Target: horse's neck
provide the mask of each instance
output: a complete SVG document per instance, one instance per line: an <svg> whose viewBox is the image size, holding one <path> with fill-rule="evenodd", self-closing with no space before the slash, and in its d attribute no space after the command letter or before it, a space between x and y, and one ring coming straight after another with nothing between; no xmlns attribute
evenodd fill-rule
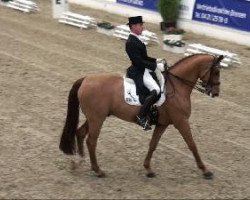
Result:
<svg viewBox="0 0 250 200"><path fill-rule="evenodd" d="M179 63L171 69L170 70L171 73L184 79L192 82L196 82L200 75L202 71L205 71L208 66L208 64L211 60L211 56L209 55L196 55L198 56L194 56L187 59L182 62Z"/></svg>
<svg viewBox="0 0 250 200"><path fill-rule="evenodd" d="M192 85L194 86L198 79L200 75L202 69L201 69L208 61L207 59L203 59L206 57L200 56L196 56L183 60L185 61L179 63L171 69L170 68L170 73L174 74L175 76L179 77L184 80L182 81L175 78L171 78L171 79L175 84L175 85L177 88L179 84L180 85L179 90L182 94L186 96L190 96L191 93L193 88L192 88L191 84ZM186 81L186 85L185 83Z"/></svg>
<svg viewBox="0 0 250 200"><path fill-rule="evenodd" d="M188 61L182 64L183 63L181 63L173 68L174 69L170 70L171 73L179 77L192 82L196 81L198 77L197 69L197 65L194 63L188 62Z"/></svg>

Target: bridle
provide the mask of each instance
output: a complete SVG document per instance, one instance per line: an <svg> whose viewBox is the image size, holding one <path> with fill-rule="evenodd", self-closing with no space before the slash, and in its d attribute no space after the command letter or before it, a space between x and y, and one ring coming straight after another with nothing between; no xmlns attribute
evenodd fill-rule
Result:
<svg viewBox="0 0 250 200"><path fill-rule="evenodd" d="M174 74L169 71L170 68L168 67L166 67L165 75L166 77L169 75L173 76L174 77L182 82L186 85L202 93L207 93L205 94L210 95L211 92L214 86L220 85L220 82L214 82L213 80L213 76L217 67L217 64L224 58L222 57L216 58L218 57L214 56L214 60L211 66L209 66L207 71L200 77L200 81L196 82L193 82L182 78ZM209 73L209 77L207 81L202 80L207 74L208 73Z"/></svg>
<svg viewBox="0 0 250 200"><path fill-rule="evenodd" d="M209 76L208 81L202 81L197 83L202 86L204 90L203 94L204 93L210 94L212 90L213 87L216 86L220 85L220 81L216 82L213 81L213 75L215 74L214 70L215 71L217 67L217 61L215 56L214 63L213 61L211 68L210 66L208 70L201 78L200 76L201 81L207 74L208 73L210 72Z"/></svg>

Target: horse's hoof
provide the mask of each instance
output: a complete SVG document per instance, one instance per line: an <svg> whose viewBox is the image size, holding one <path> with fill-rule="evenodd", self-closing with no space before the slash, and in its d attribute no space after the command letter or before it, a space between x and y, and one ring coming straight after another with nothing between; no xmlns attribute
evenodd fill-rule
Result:
<svg viewBox="0 0 250 200"><path fill-rule="evenodd" d="M98 178L102 178L106 177L105 173L103 172L100 172L96 173L96 175Z"/></svg>
<svg viewBox="0 0 250 200"><path fill-rule="evenodd" d="M154 172L150 172L145 175L149 178L157 177L156 176L156 174Z"/></svg>
<svg viewBox="0 0 250 200"><path fill-rule="evenodd" d="M203 177L208 180L214 179L213 178L213 173L209 171L205 173L204 172Z"/></svg>
<svg viewBox="0 0 250 200"><path fill-rule="evenodd" d="M83 151L80 151L78 152L80 157L83 158L85 155Z"/></svg>

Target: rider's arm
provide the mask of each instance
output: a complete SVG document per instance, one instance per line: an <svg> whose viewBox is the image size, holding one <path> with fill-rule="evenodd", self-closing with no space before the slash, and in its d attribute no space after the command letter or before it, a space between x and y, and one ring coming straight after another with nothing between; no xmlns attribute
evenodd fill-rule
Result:
<svg viewBox="0 0 250 200"><path fill-rule="evenodd" d="M128 42L126 45L126 51L129 57L132 62L132 64L138 67L142 70L145 68L147 68L153 71L156 69L156 59L152 58L147 56L147 52L143 52L144 50L139 47L136 43L132 42Z"/></svg>

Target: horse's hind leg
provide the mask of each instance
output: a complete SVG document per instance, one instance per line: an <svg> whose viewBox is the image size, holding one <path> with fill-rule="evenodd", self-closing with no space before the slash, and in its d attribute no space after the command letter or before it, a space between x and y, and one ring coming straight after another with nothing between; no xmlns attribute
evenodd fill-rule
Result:
<svg viewBox="0 0 250 200"><path fill-rule="evenodd" d="M86 141L87 143L87 147L88 147L91 164L91 166L92 170L96 173L97 177L104 177L105 175L105 174L99 167L97 161L96 154L96 150L97 142L100 132L102 125L104 120L99 120L99 122L96 118L95 121L89 121L89 128L88 137Z"/></svg>
<svg viewBox="0 0 250 200"><path fill-rule="evenodd" d="M77 136L77 140L78 152L81 157L84 157L84 148L83 143L86 136L88 132L88 121L86 120L82 126L78 128L76 135Z"/></svg>
<svg viewBox="0 0 250 200"><path fill-rule="evenodd" d="M155 177L155 173L152 170L150 164L151 159L154 151L155 151L159 141L161 137L161 136L167 127L168 126L161 126L157 125L154 130L152 138L149 145L149 149L146 157L144 162L144 166L147 171L147 177Z"/></svg>
<svg viewBox="0 0 250 200"><path fill-rule="evenodd" d="M202 161L198 152L198 150L194 141L192 135L189 124L187 120L182 120L181 123L177 123L179 124L174 126L179 130L179 131L186 143L187 143L188 147L192 152L197 164L198 168L202 170L204 178L207 179L212 179L213 177L213 173L208 170Z"/></svg>

